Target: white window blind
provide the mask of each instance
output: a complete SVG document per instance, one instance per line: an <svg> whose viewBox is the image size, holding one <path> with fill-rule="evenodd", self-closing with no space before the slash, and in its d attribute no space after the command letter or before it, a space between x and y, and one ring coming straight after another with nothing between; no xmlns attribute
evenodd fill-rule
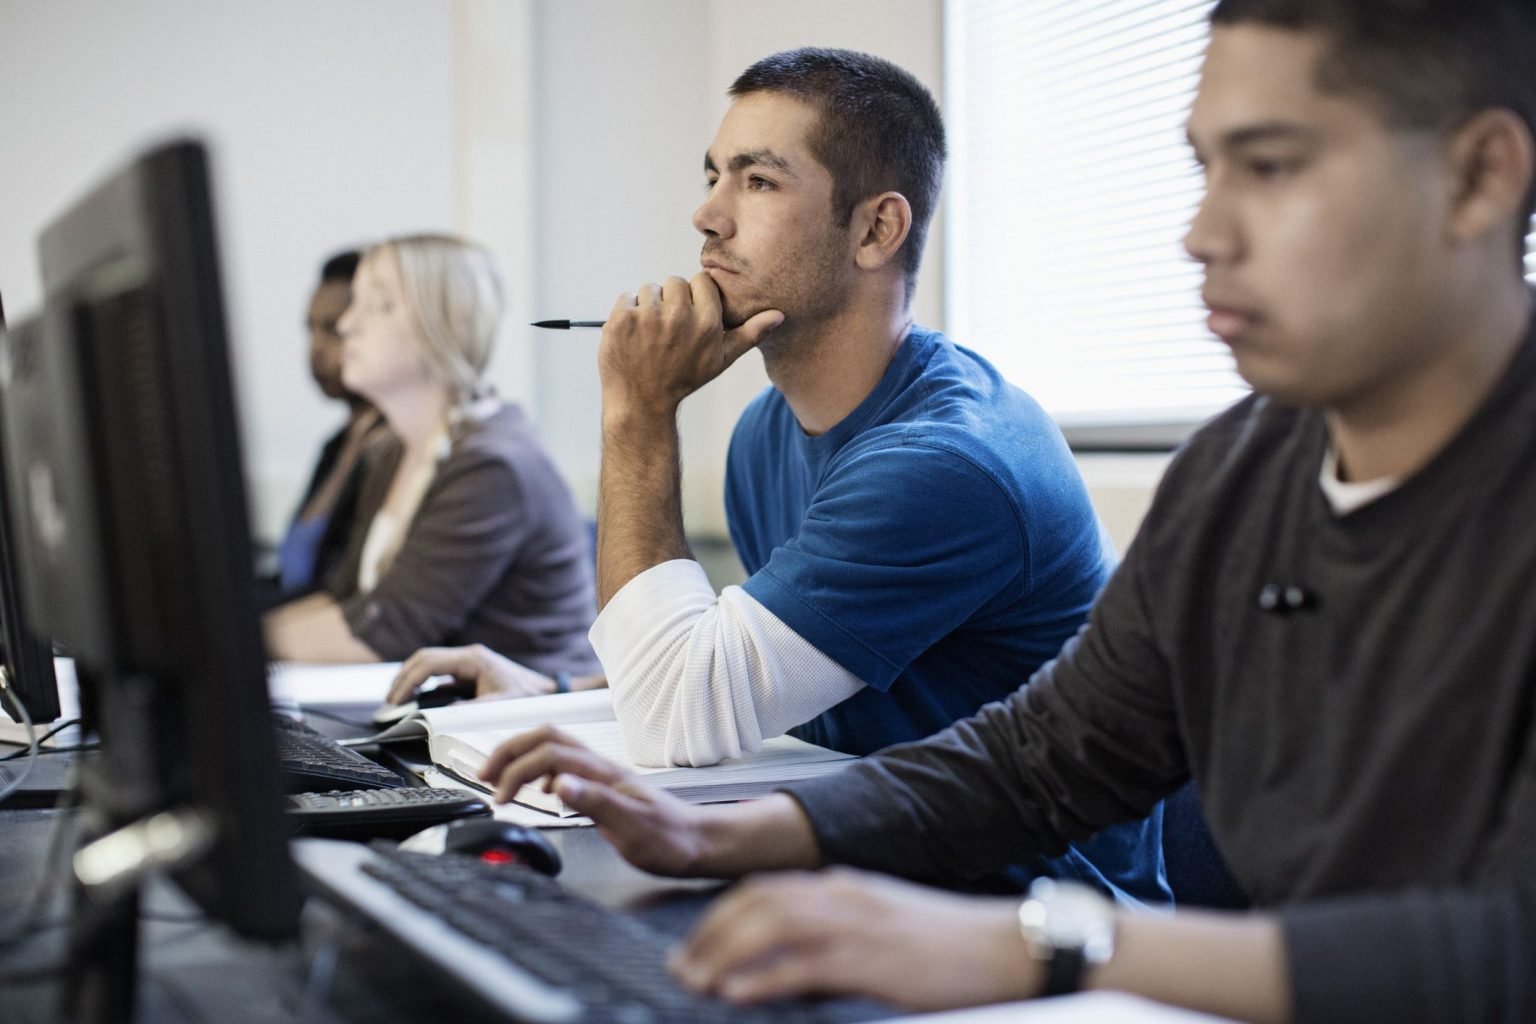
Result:
<svg viewBox="0 0 1536 1024"><path fill-rule="evenodd" d="M946 0L946 97L951 146L946 245L947 319L953 338L985 355L1011 380L1030 392L1065 428L1132 444L1171 436L1155 425L1193 425L1247 392L1226 349L1205 331L1199 269L1184 253L1180 243L1200 194L1200 178L1184 141L1184 126L1207 36L1208 0Z"/></svg>
<svg viewBox="0 0 1536 1024"><path fill-rule="evenodd" d="M947 244L948 320L956 340L981 352L1009 379L1031 393L1066 428L1197 422L1246 392L1227 351L1204 330L1199 268L1184 255L1180 241L1199 196L1200 178L1182 137L1207 35L1207 0L946 0L946 88L952 152Z"/></svg>

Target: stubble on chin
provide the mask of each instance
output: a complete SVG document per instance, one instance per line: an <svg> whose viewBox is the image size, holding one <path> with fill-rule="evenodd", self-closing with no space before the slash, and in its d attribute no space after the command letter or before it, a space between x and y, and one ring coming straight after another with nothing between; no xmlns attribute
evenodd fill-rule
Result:
<svg viewBox="0 0 1536 1024"><path fill-rule="evenodd" d="M722 318L724 326L727 330L739 328L758 313L773 308L779 308L763 301L744 303L734 302L722 292Z"/></svg>

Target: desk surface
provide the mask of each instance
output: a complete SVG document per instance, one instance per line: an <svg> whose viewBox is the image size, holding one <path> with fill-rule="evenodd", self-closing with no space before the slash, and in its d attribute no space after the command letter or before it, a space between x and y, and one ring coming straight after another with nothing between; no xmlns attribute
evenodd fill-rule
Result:
<svg viewBox="0 0 1536 1024"><path fill-rule="evenodd" d="M272 1024L291 1021L402 1022L498 1020L424 964L398 954L386 939L342 917L321 901L311 900L305 910L302 942L275 949L244 942L202 917L175 886L158 881L147 886L141 935L140 1020L157 1022L206 1021ZM594 828L565 828L546 833L566 864L560 878L568 887L600 903L630 911L664 933L681 937L720 883L659 879L628 866ZM0 929L4 928L40 883L47 849L56 828L72 826L73 814L52 809L0 810ZM28 971L60 962L64 949L67 900L62 888L53 898L33 941L0 954L0 973ZM21 984L0 984L0 1004L6 1024L54 1021L62 979L51 975ZM336 970L328 976L323 967L331 953L339 954ZM306 993L313 981L324 997L312 1002Z"/></svg>
<svg viewBox="0 0 1536 1024"><path fill-rule="evenodd" d="M424 963L398 954L386 938L346 919L318 899L306 904L301 942L275 948L244 942L201 915L179 890L163 881L148 885L143 904L139 985L139 1020L159 1024L293 1024L437 1022L476 1024L501 1020ZM720 886L719 882L665 880L633 869L594 828L563 828L545 832L566 864L560 878L569 888L607 906L624 909L665 934L681 938ZM12 919L40 883L49 842L61 825L70 840L74 814L48 809L0 810L0 933L9 929ZM1004 1020L1053 1024L1071 1019L1093 1020L1098 1024L1172 1024L1213 1020L1122 997L1100 994L1030 1005L1002 1007L962 1014L953 1024L995 1024ZM67 895L61 887L40 919L34 938L18 948L0 951L0 973L24 972L60 963L64 950ZM42 1024L56 1020L62 979L52 974L22 983L0 983L0 1020L7 1024ZM869 1003L839 1003L837 1016L855 1020L879 1015Z"/></svg>

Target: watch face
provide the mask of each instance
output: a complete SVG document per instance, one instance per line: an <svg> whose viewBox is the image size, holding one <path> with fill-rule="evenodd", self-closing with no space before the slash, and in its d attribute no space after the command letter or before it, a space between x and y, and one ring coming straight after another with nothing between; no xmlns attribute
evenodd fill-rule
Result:
<svg viewBox="0 0 1536 1024"><path fill-rule="evenodd" d="M1095 893L1069 888L1059 887L1050 905L1047 931L1052 944L1058 947L1082 948L1106 926L1104 900Z"/></svg>
<svg viewBox="0 0 1536 1024"><path fill-rule="evenodd" d="M1035 955L1043 959L1060 950L1080 951L1089 962L1099 963L1107 960L1113 951L1114 915L1112 904L1103 896L1088 887L1072 883L1059 883L1040 879L1031 889L1031 898L1022 905L1019 912L1020 926Z"/></svg>

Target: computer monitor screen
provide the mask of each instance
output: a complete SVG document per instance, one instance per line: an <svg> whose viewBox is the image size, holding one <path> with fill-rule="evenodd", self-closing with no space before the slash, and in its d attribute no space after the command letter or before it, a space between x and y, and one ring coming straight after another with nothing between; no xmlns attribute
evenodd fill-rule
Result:
<svg viewBox="0 0 1536 1024"><path fill-rule="evenodd" d="M5 456L27 619L34 630L63 644L75 658L84 724L100 736L102 751L82 780L82 801L106 833L165 811L187 811L205 826L212 845L175 867L177 880L209 911L250 936L283 937L296 931L298 896L287 849L254 591L242 462L229 367L206 153L196 143L178 142L148 152L73 205L39 239L44 305L36 326L8 338L0 360Z"/></svg>
<svg viewBox="0 0 1536 1024"><path fill-rule="evenodd" d="M0 472L0 670L6 673L7 686L35 724L48 723L60 715L59 698L50 645L38 637L28 627L23 614L17 549L10 536L9 517L10 497L4 474ZM7 700L0 703L12 720L22 721L22 713ZM0 299L0 337L6 333L3 300ZM3 410L0 410L0 448L4 443Z"/></svg>

